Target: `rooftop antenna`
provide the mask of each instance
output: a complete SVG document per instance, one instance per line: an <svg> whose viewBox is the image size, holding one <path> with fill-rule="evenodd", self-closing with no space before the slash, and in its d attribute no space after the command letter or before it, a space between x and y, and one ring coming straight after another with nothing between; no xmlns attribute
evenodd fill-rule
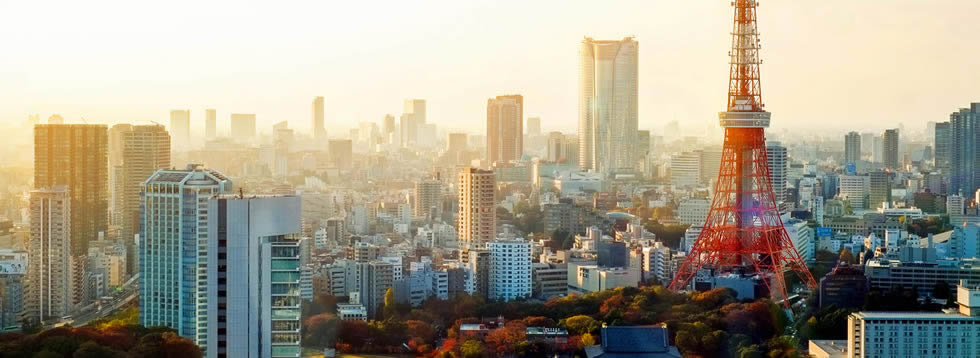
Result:
<svg viewBox="0 0 980 358"><path fill-rule="evenodd" d="M243 192L243 188L239 188L239 199L243 199L244 197Z"/></svg>

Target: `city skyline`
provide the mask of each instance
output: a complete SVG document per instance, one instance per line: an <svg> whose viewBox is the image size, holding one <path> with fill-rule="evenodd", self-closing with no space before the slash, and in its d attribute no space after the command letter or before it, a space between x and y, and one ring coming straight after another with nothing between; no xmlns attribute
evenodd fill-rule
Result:
<svg viewBox="0 0 980 358"><path fill-rule="evenodd" d="M192 133L203 133L204 108L217 108L219 128L226 128L229 113L257 113L260 132L285 119L302 133L310 133L310 97L325 96L327 131L361 121L380 121L386 113L398 114L404 98L425 98L429 103L429 121L443 127L479 132L485 99L500 93L523 93L527 99L525 115L541 117L543 130L575 131L576 44L586 35L598 39L620 39L629 35L646 44L639 60L639 126L658 132L670 121L677 120L689 131L716 125L717 101L724 96L724 86L713 79L724 75L724 56L716 56L725 39L728 2L670 3L621 2L609 4L572 3L558 19L542 19L544 4L528 4L527 11L512 16L513 25L489 34L484 19L506 7L480 3L442 3L414 9L393 3L373 13L372 23L388 24L362 31L352 31L370 10L354 3L338 9L353 16L339 19L313 4L227 9L213 4L202 4L195 15L184 15L190 4L177 4L152 19L113 16L131 8L91 3L82 8L63 7L71 17L52 14L55 27L31 28L35 4L2 4L2 29L15 35L0 41L13 55L0 60L0 93L10 100L0 104L0 124L14 127L33 113L63 115L69 123L85 121L110 124L137 121L166 122L169 109L192 109ZM778 114L772 129L845 126L859 120L874 132L887 128L886 122L914 125L924 120L942 121L950 107L970 100L960 93L977 93L980 85L963 74L978 63L974 56L933 57L928 54L957 48L975 29L966 16L980 4L953 0L926 4L913 1L895 1L886 6L870 2L841 2L825 5L773 2L760 7L760 15L773 20L762 26L763 48L774 59L764 64L763 91L773 104L768 109ZM266 21L272 14L295 20L312 20L318 13L337 22L319 27L297 21L280 30L253 29L235 33L221 27L240 20ZM836 104L834 113L814 109L812 102ZM505 68L499 76L482 76L482 67ZM278 41L278 31L303 34L287 41ZM326 37L333 45L310 46L302 41L322 41ZM134 44L122 57L117 41ZM407 29L405 17L426 20ZM112 33L119 25L133 30L125 34ZM682 34L673 33L679 24L692 30ZM399 59L395 65L384 61L395 53ZM850 95L861 94L862 101L849 101ZM356 35L331 38L325 34ZM498 55L518 52L524 56Z"/></svg>

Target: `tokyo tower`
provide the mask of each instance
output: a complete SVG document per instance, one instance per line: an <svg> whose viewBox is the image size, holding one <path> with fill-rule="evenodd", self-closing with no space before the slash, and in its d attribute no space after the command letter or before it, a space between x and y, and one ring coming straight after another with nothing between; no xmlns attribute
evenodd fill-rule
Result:
<svg viewBox="0 0 980 358"><path fill-rule="evenodd" d="M730 58L730 74L727 111L719 113L719 124L726 129L720 169L710 210L701 232L668 288L675 291L686 288L692 279L703 269L718 273L735 273L756 276L760 278L771 297L788 298L784 274L793 270L807 287L814 288L816 284L784 228L772 189L765 144L765 128L769 126L771 114L765 110L761 97L759 44L756 13L757 0L735 0L731 2L735 9Z"/></svg>

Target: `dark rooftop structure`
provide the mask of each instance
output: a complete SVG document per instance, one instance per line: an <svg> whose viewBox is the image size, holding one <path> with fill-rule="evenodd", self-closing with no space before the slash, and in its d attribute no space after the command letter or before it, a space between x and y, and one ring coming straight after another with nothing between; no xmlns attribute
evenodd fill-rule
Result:
<svg viewBox="0 0 980 358"><path fill-rule="evenodd" d="M601 344L585 348L588 358L613 358L630 357L653 358L681 358L680 354L676 347L670 346L668 339L668 332L665 325L656 326L621 326L603 327L601 331Z"/></svg>

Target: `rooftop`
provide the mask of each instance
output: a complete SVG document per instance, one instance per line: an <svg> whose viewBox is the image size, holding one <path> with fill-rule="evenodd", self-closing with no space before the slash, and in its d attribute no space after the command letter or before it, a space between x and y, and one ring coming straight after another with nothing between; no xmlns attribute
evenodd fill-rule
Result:
<svg viewBox="0 0 980 358"><path fill-rule="evenodd" d="M869 312L857 312L852 314L856 316L868 320L980 320L980 317L970 317L958 314L935 312L881 312L871 311Z"/></svg>

